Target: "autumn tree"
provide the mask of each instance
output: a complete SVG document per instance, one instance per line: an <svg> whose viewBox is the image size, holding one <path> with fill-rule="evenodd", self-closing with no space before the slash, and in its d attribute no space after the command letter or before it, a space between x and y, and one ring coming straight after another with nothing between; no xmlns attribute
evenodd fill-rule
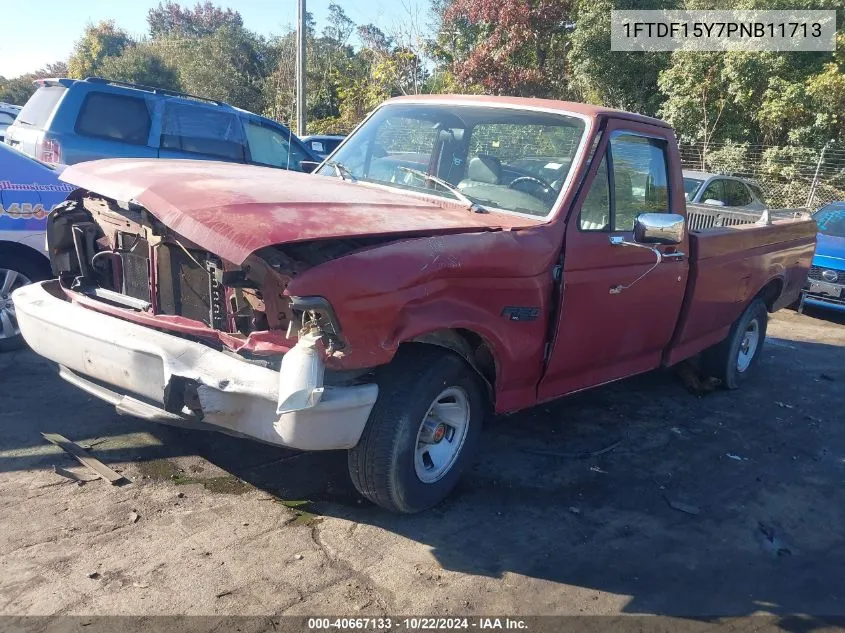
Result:
<svg viewBox="0 0 845 633"><path fill-rule="evenodd" d="M566 68L566 42L572 26L574 0L454 0L450 3L442 2L436 6L442 12L440 32L434 47L436 55L447 64L459 83L464 86L480 85L489 93L544 96L565 96L568 90L568 74Z"/></svg>

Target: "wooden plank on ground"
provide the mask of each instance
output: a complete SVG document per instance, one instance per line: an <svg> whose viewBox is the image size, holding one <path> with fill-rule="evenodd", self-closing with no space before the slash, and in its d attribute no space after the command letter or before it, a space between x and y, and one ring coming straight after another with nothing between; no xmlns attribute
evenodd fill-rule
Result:
<svg viewBox="0 0 845 633"><path fill-rule="evenodd" d="M101 477L113 485L125 480L124 476L114 471L97 459L92 456L84 449L81 446L59 434L51 433L42 433L42 436L48 441L58 446L73 456L81 463Z"/></svg>

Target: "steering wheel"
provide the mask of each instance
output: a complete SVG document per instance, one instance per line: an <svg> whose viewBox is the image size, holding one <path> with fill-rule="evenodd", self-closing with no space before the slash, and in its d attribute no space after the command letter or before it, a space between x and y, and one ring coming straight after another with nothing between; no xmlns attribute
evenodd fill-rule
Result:
<svg viewBox="0 0 845 633"><path fill-rule="evenodd" d="M519 176L510 182L508 187L523 191L526 193L544 201L548 201L550 197L554 194L554 190L550 184L534 176ZM529 189L522 189L514 186L521 183L530 184ZM539 192L537 189L539 186Z"/></svg>

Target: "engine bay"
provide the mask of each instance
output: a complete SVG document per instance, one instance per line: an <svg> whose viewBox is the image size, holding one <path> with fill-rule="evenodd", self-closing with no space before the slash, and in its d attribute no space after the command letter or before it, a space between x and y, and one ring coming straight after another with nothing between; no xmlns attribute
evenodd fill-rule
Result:
<svg viewBox="0 0 845 633"><path fill-rule="evenodd" d="M285 351L296 342L298 332L305 326L322 328L328 351L343 349L342 339L330 307L321 303L318 297L300 299L285 295L289 281L308 268L371 245L374 239L346 239L265 247L252 254L240 265L230 263L170 230L139 204L118 202L89 192L78 192L54 210L48 223L47 240L53 271L64 288L107 306L157 318L156 326L166 330L189 327L192 334L214 333L224 346L238 350L272 353Z"/></svg>

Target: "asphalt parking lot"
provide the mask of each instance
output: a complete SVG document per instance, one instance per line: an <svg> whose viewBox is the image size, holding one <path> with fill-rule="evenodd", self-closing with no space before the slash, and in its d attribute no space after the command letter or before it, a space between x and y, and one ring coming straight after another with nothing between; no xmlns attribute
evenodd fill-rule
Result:
<svg viewBox="0 0 845 633"><path fill-rule="evenodd" d="M360 500L349 482L344 453L304 454L214 434L170 428L123 417L59 379L54 368L28 351L0 356L0 614L429 614L665 614L683 617L797 613L845 615L845 423L845 320L814 311L804 316L784 310L771 319L766 352L753 380L739 392L689 393L673 371L663 371L620 382L520 414L490 420L476 465L446 504L420 516L393 516ZM90 473L39 433L56 432L92 448L92 453L133 482L119 487L98 480L79 485L54 472L54 465L88 478Z"/></svg>

